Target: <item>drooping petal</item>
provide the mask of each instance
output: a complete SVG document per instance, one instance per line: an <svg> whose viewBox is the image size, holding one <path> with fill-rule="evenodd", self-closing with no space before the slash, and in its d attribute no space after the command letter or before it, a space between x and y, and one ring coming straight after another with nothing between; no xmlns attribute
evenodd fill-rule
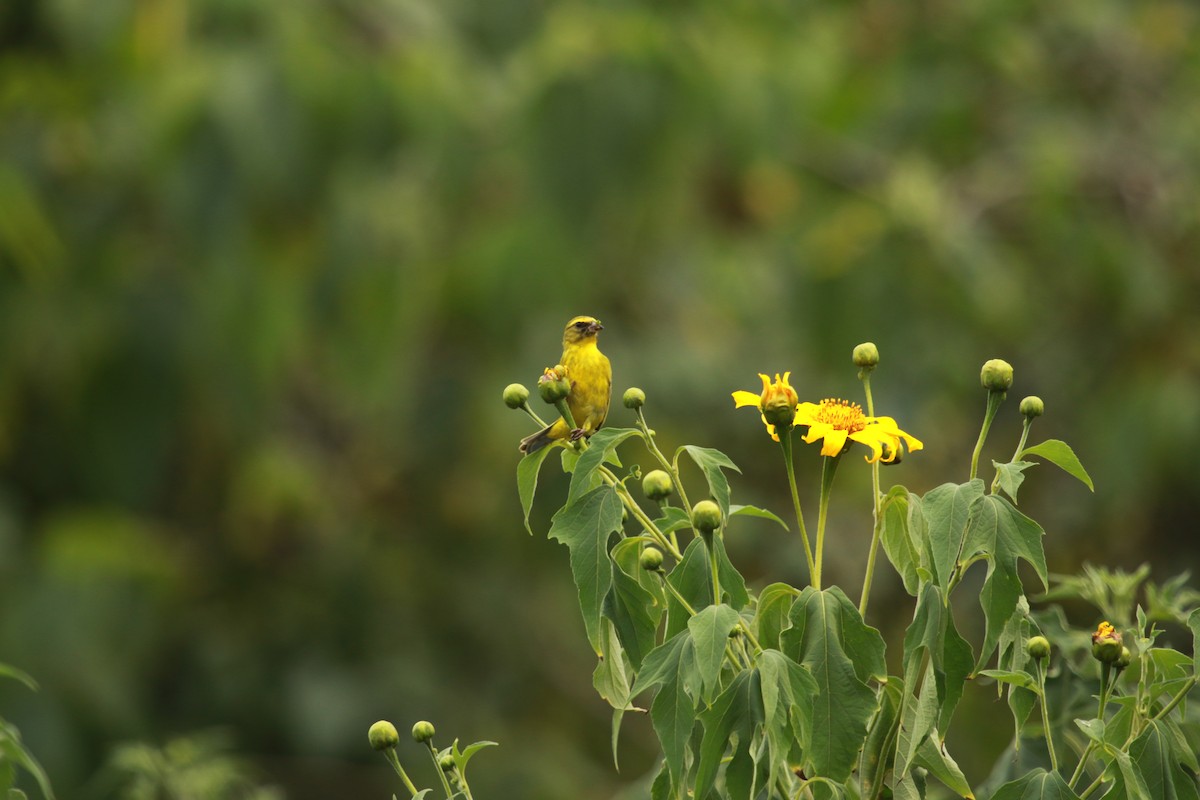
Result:
<svg viewBox="0 0 1200 800"><path fill-rule="evenodd" d="M870 448L872 452L869 456L864 456L864 460L870 463L881 460L883 453L883 439L894 439L881 431L871 431L871 425L861 431L849 434L850 439L865 445ZM895 451L895 447L893 445L893 455Z"/></svg>

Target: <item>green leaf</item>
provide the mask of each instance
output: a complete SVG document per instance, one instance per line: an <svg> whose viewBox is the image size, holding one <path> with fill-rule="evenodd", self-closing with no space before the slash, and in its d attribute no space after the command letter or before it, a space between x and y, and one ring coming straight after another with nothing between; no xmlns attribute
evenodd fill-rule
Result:
<svg viewBox="0 0 1200 800"><path fill-rule="evenodd" d="M980 598L986 621L984 640L978 657L977 668L983 666L991 656L998 643L1004 625L1016 609L1023 590L1018 571L1018 560L1024 560L1033 566L1045 589L1048 581L1045 557L1042 542L1043 530L1036 522L1022 514L1005 499L996 495L989 495L978 500L971 507L963 553L964 560L983 555L988 561L988 569Z"/></svg>
<svg viewBox="0 0 1200 800"><path fill-rule="evenodd" d="M38 685L32 677L23 671L4 663L0 663L0 677L10 678L22 683L30 689L34 691L38 691Z"/></svg>
<svg viewBox="0 0 1200 800"><path fill-rule="evenodd" d="M750 598L744 578L731 562L724 544L724 536L719 534L713 537L713 545L716 551L718 570L718 577L723 595L727 597L729 604L739 612L749 604ZM708 574L711 590L711 568Z"/></svg>
<svg viewBox="0 0 1200 800"><path fill-rule="evenodd" d="M1078 796L1071 789L1059 773L1046 771L1039 768L1016 780L1002 785L992 796L991 800L1079 800Z"/></svg>
<svg viewBox="0 0 1200 800"><path fill-rule="evenodd" d="M1024 479L1024 470L1037 464L1031 462L1017 461L1003 464L993 460L992 463L997 472L1000 488L1008 494L1015 505L1017 501L1017 492Z"/></svg>
<svg viewBox="0 0 1200 800"><path fill-rule="evenodd" d="M602 621L602 641L604 653L599 658L593 673L593 686L597 693L613 707L623 709L629 707L631 695L630 684L630 676L614 626L607 619Z"/></svg>
<svg viewBox="0 0 1200 800"><path fill-rule="evenodd" d="M1184 765L1189 760L1194 763L1196 757L1177 730L1173 730L1161 720L1150 722L1129 748L1129 757L1143 778L1147 796L1153 800L1195 800L1197 793L1195 778L1186 772ZM1122 770L1121 779L1126 780Z"/></svg>
<svg viewBox="0 0 1200 800"><path fill-rule="evenodd" d="M595 489L572 504L563 507L553 517L549 537L560 541L569 548L571 568L578 591L580 604L588 637L597 656L602 654L600 624L603 600L611 587L613 579L613 570L607 547L608 539L621 525L621 501L612 487L603 486Z"/></svg>
<svg viewBox="0 0 1200 800"><path fill-rule="evenodd" d="M714 782L718 768L733 734L738 733L737 751L748 747L750 736L751 710L750 673L740 672L709 708L699 716L704 728L694 786L694 796L698 798L706 797Z"/></svg>
<svg viewBox="0 0 1200 800"><path fill-rule="evenodd" d="M895 741L898 733L900 706L905 689L903 679L892 675L879 693L879 708L871 723L866 741L861 751L858 769L862 787L863 797L871 798L880 796L885 779L891 771L896 750Z"/></svg>
<svg viewBox="0 0 1200 800"><path fill-rule="evenodd" d="M945 588L948 584L959 560L967 528L969 508L983 495L984 488L982 480L976 479L961 485L947 483L933 489L922 498L922 510L927 526L927 534L933 560L934 574L939 585Z"/></svg>
<svg viewBox="0 0 1200 800"><path fill-rule="evenodd" d="M662 511L662 516L655 521L655 525L661 533L666 534L677 531L691 528L690 514L685 510L674 506L663 506Z"/></svg>
<svg viewBox="0 0 1200 800"><path fill-rule="evenodd" d="M800 591L785 583L774 583L764 588L759 594L752 629L761 646L765 649L778 649L780 635L789 623L788 618L792 605Z"/></svg>
<svg viewBox="0 0 1200 800"><path fill-rule="evenodd" d="M650 708L652 723L659 738L670 774L673 787L679 784L683 776L688 745L696 722L695 705L686 690L689 677L695 679L694 648L691 636L687 631L682 631L658 647L647 656L634 684L632 695L636 696L647 689L658 685L659 689Z"/></svg>
<svg viewBox="0 0 1200 800"><path fill-rule="evenodd" d="M884 499L881 506L882 523L881 532L881 540L886 556L901 578L906 591L913 596L917 595L919 588L917 569L921 564L918 546L911 535L909 521L910 504L908 491L903 486L895 486Z"/></svg>
<svg viewBox="0 0 1200 800"><path fill-rule="evenodd" d="M38 784L42 793L47 800L54 800L54 794L47 775L41 765L23 745L17 728L4 720L0 720L0 762L11 761L33 777Z"/></svg>
<svg viewBox="0 0 1200 800"><path fill-rule="evenodd" d="M998 682L1018 686L1040 694L1036 679L1025 671L997 670L981 670L978 675L992 678Z"/></svg>
<svg viewBox="0 0 1200 800"><path fill-rule="evenodd" d="M460 773L465 777L468 763L474 755L485 748L498 746L498 743L493 741L481 741L475 742L469 745L464 749L460 751L458 747L458 740L455 739L451 748L451 755Z"/></svg>
<svg viewBox="0 0 1200 800"><path fill-rule="evenodd" d="M812 705L819 689L811 673L778 650L764 649L756 659L763 713L763 723L770 752L770 769L769 780L772 785L779 781L787 767L789 754L794 745L802 750L807 748L812 736Z"/></svg>
<svg viewBox="0 0 1200 800"><path fill-rule="evenodd" d="M808 586L794 603L790 615L792 626L781 635L782 651L811 671L818 688L813 710L812 742L805 754L807 774L826 776L835 781L844 781L848 776L867 733L867 726L875 707L875 693L864 681L873 678L881 679L885 676L884 643L878 632L864 624L856 608L836 586L821 592Z"/></svg>
<svg viewBox="0 0 1200 800"><path fill-rule="evenodd" d="M594 476L599 467L606 461L619 464L614 455L615 448L625 440L633 436L641 436L640 430L633 428L602 428L590 437L587 449L580 454L571 478L567 501L568 505L595 488Z"/></svg>
<svg viewBox="0 0 1200 800"><path fill-rule="evenodd" d="M537 486L540 469L546 458L554 448L550 447L543 448L523 457L517 464L517 479L518 491L527 530L532 536L533 532L529 523L529 519Z"/></svg>
<svg viewBox="0 0 1200 800"><path fill-rule="evenodd" d="M1188 616L1188 624L1193 636L1193 672L1200 675L1200 609L1197 609Z"/></svg>
<svg viewBox="0 0 1200 800"><path fill-rule="evenodd" d="M728 482L722 470L731 469L740 473L740 469L723 453L717 450L690 445L685 445L676 450L676 462L681 452L686 452L702 471L708 484L711 496L721 509L723 519L728 519L730 512L730 490Z"/></svg>
<svg viewBox="0 0 1200 800"><path fill-rule="evenodd" d="M684 551L682 560L667 575L667 580L690 605L695 610L711 604L713 597L708 556L703 541L698 537L691 541ZM665 635L668 639L686 628L691 615L675 598L672 593L667 594L667 621Z"/></svg>
<svg viewBox="0 0 1200 800"><path fill-rule="evenodd" d="M643 659L656 646L656 635L664 608L653 594L641 585L637 579L618 568L612 571L613 583L603 602L602 614L611 621L634 669L640 669Z"/></svg>
<svg viewBox="0 0 1200 800"><path fill-rule="evenodd" d="M974 800L974 795L969 783L954 759L945 751L944 747L937 744L938 737L936 734L927 738L918 749L914 763L925 768L941 782L960 796L969 800Z"/></svg>
<svg viewBox="0 0 1200 800"><path fill-rule="evenodd" d="M963 684L974 665L973 656L970 646L958 633L941 589L934 584L925 584L922 588L914 618L906 633L904 663L906 684L913 686L919 676L916 669L921 653L927 653L935 682L938 718L934 723L944 731L963 692ZM921 743L919 738L912 743L914 748Z"/></svg>
<svg viewBox="0 0 1200 800"><path fill-rule="evenodd" d="M701 696L709 702L717 693L721 668L725 658L725 651L729 641L729 634L738 623L739 613L728 605L706 607L689 620L688 627L695 649L696 664L700 680Z"/></svg>
<svg viewBox="0 0 1200 800"><path fill-rule="evenodd" d="M1023 461L1026 456L1035 455L1053 463L1085 484L1090 490L1094 492L1093 482L1070 446L1061 440L1051 439L1026 448L1019 454L1018 459Z"/></svg>
<svg viewBox="0 0 1200 800"><path fill-rule="evenodd" d="M747 516L771 520L777 523L786 530L789 530L788 525L779 517L775 514L767 510L749 505L729 505L729 517L740 516Z"/></svg>

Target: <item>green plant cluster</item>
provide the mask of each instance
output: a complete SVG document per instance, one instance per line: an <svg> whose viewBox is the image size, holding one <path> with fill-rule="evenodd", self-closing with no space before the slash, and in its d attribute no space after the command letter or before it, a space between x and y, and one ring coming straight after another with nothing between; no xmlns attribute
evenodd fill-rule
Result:
<svg viewBox="0 0 1200 800"><path fill-rule="evenodd" d="M1010 800L1026 798L1197 798L1199 722L1183 710L1200 674L1200 658L1155 643L1162 632L1151 619L1166 621L1200 640L1200 613L1185 578L1147 587L1148 611L1133 599L1146 574L1130 575L1089 567L1078 577L1050 576L1039 524L1017 509L1018 489L1035 459L1055 464L1091 488L1092 480L1068 445L1053 439L1026 446L1032 422L1046 410L1038 397L1019 404L1025 424L1012 458L995 466L990 486L976 474L989 429L1013 382L1012 366L994 359L980 373L988 404L966 479L917 492L898 484L884 493L878 486L879 463L898 461L901 435L917 450L921 443L896 428L894 419L862 415L860 408L838 400L827 419L800 408L786 374L770 385L763 375L762 420L782 446L810 572L808 586L777 582L754 590L731 561L723 541L741 517L785 521L767 510L734 504L729 477L740 470L725 454L711 448L682 444L667 458L644 416L645 394L635 389L625 394L636 425L601 429L585 442L542 450L519 461L516 478L527 527L542 465L556 452L570 478L566 500L553 516L548 536L567 547L586 635L597 657L593 687L611 705L614 760L622 723L631 714L648 713L663 754L649 785L652 800L801 798L918 799L938 792ZM882 444L872 460L873 542L860 604L835 585L821 587L820 570L826 514L836 464L857 442ZM952 718L967 691L997 691L1012 712L1013 739L985 780L969 780L953 758ZM876 544L881 546L913 603L901 653L888 657L885 637L866 620ZM791 438L825 439L816 546L811 552L792 466ZM983 637L970 643L955 620L971 607L954 599L975 564ZM1071 624L1058 600L1088 601L1106 618L1092 634ZM871 412L870 376L879 356L855 349ZM652 474L623 464L636 444L658 465ZM698 466L704 487L684 485L685 462ZM1030 575L1042 597L1034 610L1026 584Z"/></svg>

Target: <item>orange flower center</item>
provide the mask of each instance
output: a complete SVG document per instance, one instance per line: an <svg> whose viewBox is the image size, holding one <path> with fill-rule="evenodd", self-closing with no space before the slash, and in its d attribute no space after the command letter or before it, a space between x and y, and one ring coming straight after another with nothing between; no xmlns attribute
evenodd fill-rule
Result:
<svg viewBox="0 0 1200 800"><path fill-rule="evenodd" d="M822 400L815 415L817 420L838 430L842 430L853 433L863 430L866 426L866 418L860 405L845 400L829 398Z"/></svg>

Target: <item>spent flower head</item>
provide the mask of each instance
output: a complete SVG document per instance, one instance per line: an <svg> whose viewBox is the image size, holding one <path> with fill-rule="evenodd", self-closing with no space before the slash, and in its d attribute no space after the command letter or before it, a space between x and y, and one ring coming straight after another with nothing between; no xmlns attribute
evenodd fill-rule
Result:
<svg viewBox="0 0 1200 800"><path fill-rule="evenodd" d="M759 373L763 387L761 393L757 395L752 392L743 390L734 391L732 395L736 408L751 406L758 408L769 433L775 441L780 441L776 430L777 426L789 427L794 424L795 412L799 401L797 393L789 383L790 372L786 372L781 375L776 373L773 383L768 375Z"/></svg>
<svg viewBox="0 0 1200 800"><path fill-rule="evenodd" d="M1122 636L1108 621L1103 621L1098 626L1096 631L1091 635L1092 645L1092 654L1095 659L1104 663L1114 663L1120 659L1123 647Z"/></svg>

